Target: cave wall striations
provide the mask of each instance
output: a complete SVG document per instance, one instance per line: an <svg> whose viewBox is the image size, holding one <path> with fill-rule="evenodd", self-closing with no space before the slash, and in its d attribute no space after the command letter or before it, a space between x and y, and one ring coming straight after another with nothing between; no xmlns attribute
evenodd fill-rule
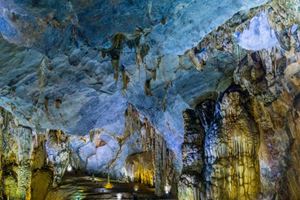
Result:
<svg viewBox="0 0 300 200"><path fill-rule="evenodd" d="M175 158L174 152L167 148L166 142L162 136L155 130L150 121L145 118L141 119L137 110L131 105L129 105L126 111L126 120L125 137L130 135L130 133L138 132L139 137L137 141L141 146L141 151L142 152L130 155L126 159L126 169L127 173L130 177L129 178L140 182L155 186L155 192L158 196L162 196L166 193L164 189L166 185L170 185L172 195L176 196L177 194L178 169L174 166Z"/></svg>
<svg viewBox="0 0 300 200"><path fill-rule="evenodd" d="M183 175L192 163L201 163L198 159L192 160L193 156L188 156L189 160L185 159L186 152L186 146L194 147L191 155L196 154L202 161L202 167L194 166L199 174L195 176L201 180L197 188L204 188L195 192L195 186L191 186L184 182L179 188L186 192L191 188L194 192L190 194L190 199L217 199L298 199L300 195L299 166L299 148L300 118L299 114L300 84L299 29L297 25L288 24L288 21L282 20L281 26L276 25L275 30L281 28L275 32L279 44L270 50L246 51L240 53L241 58L234 72L234 84L230 87L216 99L216 104L210 106L214 111L201 109L210 99L204 100L192 111L188 110L184 113L186 126L185 133L185 141L183 145ZM197 139L188 146L186 142L187 138L191 138L191 128L196 133ZM198 115L193 114L194 122L190 122L189 113L198 113ZM204 144L197 147L194 146L203 140L204 136ZM199 151L204 151L201 158ZM196 122L200 118L201 123ZM277 11L273 9L271 13Z"/></svg>
<svg viewBox="0 0 300 200"><path fill-rule="evenodd" d="M266 33L273 37L273 29L277 41L270 41L275 44L272 48L265 48L260 44L256 44L255 49L248 49L236 48L233 36L228 36L228 32L241 31L249 25L249 32L255 20L261 19L263 15L259 15L252 20L237 26L233 24L234 18L204 38L193 51L199 51L205 46L205 42L219 38L215 43L209 43L209 51L219 50L235 54L236 66L233 76L233 84L224 92L217 97L204 99L192 110L186 110L183 114L185 121L185 138L182 149L183 157L183 170L178 190L185 194L180 199L208 199L299 199L300 193L299 165L300 101L300 52L299 7L299 1L289 1L272 1L264 7L252 10L252 13L263 12L267 13L268 21L260 23L257 28L258 40ZM270 31L262 32L261 26L265 22L265 28L270 25ZM202 109L211 101L210 110ZM229 48L221 49L216 47L224 45ZM183 181L183 177L188 177L188 181ZM239 40L239 44L246 42ZM192 175L193 169L197 172Z"/></svg>
<svg viewBox="0 0 300 200"><path fill-rule="evenodd" d="M15 20L14 26L7 25L0 42L1 59L0 122L0 199L45 199L47 192L61 182L68 165L90 174L109 175L117 179L136 181L155 186L156 195L163 195L165 186L171 185L171 193L181 199L188 200L211 199L215 200L238 199L299 199L300 193L300 30L299 0L274 0L262 5L248 0L235 7L225 1L207 1L209 8L231 8L235 11L225 10L226 18L216 12L218 17L207 15L196 17L202 7L200 0L179 8L175 0L169 10L177 10L171 18L160 20L168 3L153 3L157 16L156 23L147 20L142 27L155 26L152 30L136 28L136 33L145 32L136 38L130 33L138 24L126 24L117 31L113 22L111 31L100 33L110 35L121 31L125 33L115 34L111 50L103 47L101 52L105 54L120 50L125 36L130 44L138 38L147 46L143 56L141 46L129 53L130 45L124 46L124 54L116 56L114 60L98 57L99 49L85 44L81 47L71 45L65 55L59 55L65 48L55 53L58 48L56 42L69 47L69 42L61 42L61 34L51 34L59 24L54 14L42 19L42 26L46 29L49 17L52 28L47 32L42 31L38 40L34 40L37 33L10 35L5 30L24 29L20 24L27 24L44 15L29 7L28 13L31 18L9 9L0 16L10 14L8 22ZM124 83L115 83L119 65L124 63L125 68L122 72ZM102 20L107 21L113 12L107 4L101 4L103 10L108 12ZM68 135L59 130L38 132L32 127L61 129L74 135ZM36 49L25 49L9 43L5 40L20 44L31 44ZM89 3L89 10L80 9L81 3L75 6L80 11L89 13L96 4ZM246 12L238 12L242 7L251 8L256 5L261 5ZM187 27L182 31L173 31L175 25ZM0 0L5 9L15 5ZM86 28L90 18L89 14L81 19L88 22L82 26ZM95 43L98 34L87 33ZM208 26L207 21L211 25L203 31L198 28ZM116 14L123 14L129 7L123 6L124 11ZM228 15L233 16L227 23ZM80 136L73 134L90 133ZM142 0L141 7L153 7L145 6ZM34 28L30 26L26 33ZM13 113L12 115L1 107Z"/></svg>
<svg viewBox="0 0 300 200"><path fill-rule="evenodd" d="M179 182L179 191L178 191L180 199L191 199L200 200L200 190L204 188L201 186L202 181L201 178L201 174L204 163L203 156L204 150L203 146L204 138L205 132L204 134L204 129L202 126L198 112L191 109L187 109L183 114L184 118L185 130L184 141L182 145L182 150L183 166L182 171Z"/></svg>
<svg viewBox="0 0 300 200"><path fill-rule="evenodd" d="M45 140L44 135L33 132L30 128L21 126L12 116L12 115L1 108L0 111L0 153L0 167L1 171L0 178L1 183L0 186L0 199L4 198L5 199L44 199L48 189L52 182L52 172L46 165L46 152L44 146L44 142Z"/></svg>
<svg viewBox="0 0 300 200"><path fill-rule="evenodd" d="M230 93L225 93L223 97L218 104L219 108L215 112L216 119L212 123L205 137L205 171L206 197L209 199L256 199L259 192L260 183L259 180L259 165L257 153L259 141L258 132L254 121L242 105L241 100L242 98L239 92L232 92Z"/></svg>
<svg viewBox="0 0 300 200"><path fill-rule="evenodd" d="M300 131L299 100L299 70L288 76L291 64L284 62L285 66L278 66L277 70L282 72L273 71L275 80L267 79L264 72L265 67L263 59L268 58L271 53L261 52L257 53L249 53L246 57L248 61L238 68L235 73L235 82L241 85L232 86L218 98L215 106L212 100L205 100L193 110L188 110L184 113L185 125L185 141L183 145L183 169L179 187L179 191L183 192L185 197L180 198L185 199L186 195L191 199L297 199L299 195L299 180L297 174L299 174L299 135ZM211 108L216 108L212 111L205 109L209 101ZM281 63L282 57L274 62ZM261 67L261 71L257 72L257 67Z"/></svg>
<svg viewBox="0 0 300 200"><path fill-rule="evenodd" d="M8 112L1 108L0 119L1 124L0 135L0 142L1 146L0 157L0 178L1 182L0 186L1 198L20 199L30 199L41 200L46 198L49 191L54 191L55 187L61 183L68 166L72 166L73 170L89 174L94 174L98 176L106 176L108 173L112 178L127 181L140 182L155 187L155 193L159 196L165 195L165 186L170 184L172 195L177 196L177 183L179 171L174 166L175 156L173 152L167 148L166 142L162 136L155 130L150 122L146 118L142 118L138 112L132 105L128 105L125 115L125 131L123 135L117 135L106 133L101 130L92 130L88 135L82 136L74 136L68 135L59 130L50 130L45 132L37 133L30 128L24 127L18 124L17 120ZM94 163L92 157L99 157L99 162L103 164L96 171L88 166ZM119 148L111 149L112 155L107 150L116 143ZM111 156L108 160L101 154L97 152L102 152Z"/></svg>

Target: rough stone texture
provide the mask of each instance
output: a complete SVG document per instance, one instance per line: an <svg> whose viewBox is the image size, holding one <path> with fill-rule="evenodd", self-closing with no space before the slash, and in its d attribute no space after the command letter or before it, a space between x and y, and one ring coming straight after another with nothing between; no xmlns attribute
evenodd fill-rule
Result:
<svg viewBox="0 0 300 200"><path fill-rule="evenodd" d="M200 95L215 91L223 91L231 82L232 58L229 54L214 55L213 61L207 61L207 66L202 74L194 69L190 56L179 56L194 46L207 34L230 18L237 12L261 5L268 1L221 1L208 1L204 3L190 0L157 2L151 1L134 2L128 1L117 1L101 3L93 1L63 3L59 1L16 1L1 1L1 32L4 39L17 45L29 47L29 51L1 40L1 54L6 56L1 61L1 92L0 105L13 113L24 125L39 129L58 129L68 133L85 135L91 130L97 128L103 128L110 132L122 134L124 127L124 120L123 115L129 102L133 104L139 112L150 120L158 131L165 137L170 149L176 151L176 155L180 156L180 145L183 140L183 126L181 112L196 101ZM113 47L120 47L119 64L125 66L126 73L129 79L128 90L122 94L123 83L119 80L117 84L114 83L111 61L115 63L112 53L108 58L99 58L99 51ZM145 95L144 86L147 80L154 96L149 97ZM114 41L116 33L122 33L126 41ZM151 73L156 70L156 77L152 77ZM209 14L198 10L209 10ZM186 28L175 32L181 26ZM144 31L135 28L140 26ZM216 61L219 62L216 70ZM155 110L155 115L150 109ZM146 51L148 45L150 49ZM222 10L223 14L218 13ZM186 84L188 79L190 83Z"/></svg>
<svg viewBox="0 0 300 200"><path fill-rule="evenodd" d="M190 0L183 0L170 2L166 1L158 2L149 0L140 2L124 1L107 1L103 2L91 1L70 1L67 3L56 0L46 1L42 0L35 3L29 0L23 1L16 0L11 2L1 1L1 24L3 28L1 32L9 41L25 45L36 46L40 48L47 53L55 48L58 48L73 41L76 45L76 40L81 39L91 44L102 44L109 43L107 38L118 32L132 33L137 26L151 29L151 34L145 39L154 43L152 53L180 55L200 41L205 35L240 11L264 4L268 0L242 1L218 1L216 0L204 2L206 3ZM180 27L185 27L180 31L175 31ZM173 41L177 41L176 45Z"/></svg>
<svg viewBox="0 0 300 200"><path fill-rule="evenodd" d="M68 146L69 145L68 140L68 136L63 133L62 131L50 130L47 135L47 140L45 144L45 146L47 154L47 165L52 168L54 178L53 183L54 187L61 182L63 176L70 162L70 150Z"/></svg>
<svg viewBox="0 0 300 200"><path fill-rule="evenodd" d="M154 168L154 164L152 156L152 152L143 152L145 153L141 153L128 156L126 160L126 170L127 174L131 179L131 181L135 181L139 182L153 186L154 176L155 172Z"/></svg>
<svg viewBox="0 0 300 200"><path fill-rule="evenodd" d="M280 1L274 1L264 7L273 6L267 13L270 25L275 29L266 28L264 32L261 26L266 23L261 22L256 28L260 40L266 37L266 33L271 35L268 39L272 39L269 44L275 43L268 49L260 49L264 43L252 43L251 52L240 49L237 55L240 58L234 73L234 82L242 88L238 90L245 94L241 99L239 107L232 101L220 101L224 99L234 99L230 92L220 96L219 103L212 118L215 122L211 124L202 119L202 125L206 131L206 136L205 156L214 155L219 159L213 160L207 159L205 165L205 174L206 193L202 195L203 199L235 199L239 195L238 199L298 199L299 183L296 160L299 154L294 145L298 143L297 134L300 128L295 124L299 124L298 110L299 80L299 30L297 22L299 22L298 14L299 2L295 1L284 2ZM226 159L222 160L225 151L217 154L208 150L213 149L221 149L230 146L230 150L237 149L242 152L235 160ZM254 175L244 174L238 176L235 189L230 190L234 179L230 178L235 172L240 173L225 166L228 164L237 167L245 172L253 171ZM230 136L237 132L243 135L248 135L244 141L237 140L231 144L231 140L229 136L222 138L227 129ZM179 189L192 199L196 199L201 195L194 192L184 183ZM219 29L208 36L206 41L210 42L213 35L224 34L223 29ZM246 144L254 147L255 151L247 155L246 151L252 148L242 148ZM209 43L211 47L207 55L211 54L218 45ZM241 105L244 117L234 117L239 111ZM245 29L245 33L249 32L255 25L250 20L250 27ZM246 45L246 41L238 40L241 46ZM244 156L249 158L243 159L235 165L239 158ZM276 36L277 44L274 40L273 29ZM195 50L201 49L201 42ZM233 132L238 124L243 124ZM263 15L259 15L254 21L259 19ZM234 41L225 46L234 45ZM213 128L207 130L207 124ZM226 114L230 117L224 121ZM225 115L219 114L223 110ZM247 192L252 194L244 196ZM248 178L253 179L249 183ZM227 122L236 121L232 124ZM248 163L243 166L243 162ZM228 50L232 52L234 49Z"/></svg>
<svg viewBox="0 0 300 200"><path fill-rule="evenodd" d="M38 200L42 200L46 199L46 196L48 192L49 188L51 188L52 179L52 175L49 171L39 170L34 173L33 172L31 183L32 190L31 191L31 199Z"/></svg>
<svg viewBox="0 0 300 200"><path fill-rule="evenodd" d="M17 0L9 1L0 0L0 30L2 37L0 41L0 104L6 111L1 113L0 164L1 196L19 198L34 196L35 176L45 176L38 174L44 165L51 168L45 185L55 185L60 182L68 165L91 174L109 174L124 180L126 176L125 159L135 154L152 153L156 193L162 195L165 185L172 184L172 193L176 195L178 187L182 198L200 199L297 199L299 195L299 155L300 61L299 0L247 1L198 1L190 0L162 1L73 1L65 2L56 0L24 1ZM45 141L34 133L47 132ZM184 117L183 111L191 110L189 117ZM137 174L152 174L139 169ZM182 168L182 176L177 187L179 173ZM217 102L206 104L208 99ZM202 132L194 137L192 132ZM30 160L37 157L35 163ZM25 180L33 180L31 184Z"/></svg>
<svg viewBox="0 0 300 200"><path fill-rule="evenodd" d="M202 169L204 164L204 157L203 159L204 151L203 147L204 143L204 129L202 126L199 113L193 110L189 109L183 113L185 125L185 132L184 141L182 145L182 151L183 157L182 155L183 161L182 159L183 164L182 171L180 179L180 183L179 198L182 199L193 200L191 199L199 200L200 198L199 193L200 195L201 184ZM188 191L187 193L184 191Z"/></svg>
<svg viewBox="0 0 300 200"><path fill-rule="evenodd" d="M175 164L179 163L175 158L174 152L168 149L165 141L161 135L157 133L152 124L146 118L142 118L136 109L130 104L125 113L125 132L121 135L106 132L100 129L92 130L89 135L81 136L67 135L60 131L51 130L47 133L47 137L45 142L45 150L47 154L47 166L51 168L53 172L53 186L56 187L61 181L68 166L72 166L73 170L98 176L109 176L112 178L127 181L135 181L155 186L156 194L160 196L164 195L164 187L167 183L172 186L172 194L177 196L177 181L180 171L179 167ZM43 147L39 148L43 153ZM36 162L36 166L39 162L39 161Z"/></svg>
<svg viewBox="0 0 300 200"><path fill-rule="evenodd" d="M0 181L1 185L1 198L8 199L6 198L15 199L43 199L47 193L48 186L52 181L52 171L46 166L46 153L44 143L45 138L44 135L33 133L30 128L21 126L13 116L2 108L0 111L1 118L0 122L1 132L1 166L0 164L1 177ZM39 171L43 168L42 173L48 174L47 177L35 177L41 175ZM38 194L40 190L43 193Z"/></svg>
<svg viewBox="0 0 300 200"><path fill-rule="evenodd" d="M157 80L152 85L154 96L148 97L144 94L143 81L139 81L139 72L142 80L145 72L142 68L140 72L136 71L134 66L128 65L128 72L130 66L133 74L125 95L118 91L122 86L120 82L115 86L109 60L98 61L97 52L91 53L97 58L85 64L80 64L76 67L69 64L68 59L64 56L53 59L51 63L40 54L32 50L28 51L10 45L2 40L4 54L16 51L15 59L21 56L29 60L31 64L27 65L28 60L20 66L20 72L8 71L8 67L15 64L11 60L2 66L8 66L1 69L6 78L1 79L1 106L6 107L18 117L21 123L38 129L45 128L62 130L67 133L74 133L82 135L88 134L89 131L96 128L121 135L124 130L124 113L129 103L133 104L138 110L154 124L158 132L162 133L169 143L169 148L179 153L182 139L183 128L181 111L197 100L199 92L206 94L216 90L221 91L225 86L230 84L233 68L228 64L221 65L218 71L214 71L213 65L208 62L207 67L202 74L194 69L187 58L183 59L188 69L180 68L178 56L174 56L162 58L161 63L157 71ZM90 71L92 66L99 70L99 74ZM207 84L197 84L205 79ZM11 81L16 77L21 82L16 84L17 80ZM188 84L185 81L189 79L193 81ZM149 108L152 108L158 112L152 112ZM82 59L89 60L89 56ZM175 65L170 65L171 60ZM21 105L26 106L21 109Z"/></svg>
<svg viewBox="0 0 300 200"><path fill-rule="evenodd" d="M10 196L17 199L23 199L27 198L30 199L30 181L31 177L30 160L31 153L32 149L32 145L31 130L28 128L20 126L15 122L10 114L1 109L2 122L1 126L2 138L2 145L1 149L2 155L2 166L1 170L3 174L1 181L4 186L3 190L4 192L4 197Z"/></svg>
<svg viewBox="0 0 300 200"><path fill-rule="evenodd" d="M219 113L215 113L216 119L211 125L205 137L205 153L206 167L205 171L206 183L206 197L213 199L257 199L260 187L259 176L258 147L259 141L258 132L254 121L242 105L242 96L237 92L231 92L229 93L225 93L219 104L220 108Z"/></svg>

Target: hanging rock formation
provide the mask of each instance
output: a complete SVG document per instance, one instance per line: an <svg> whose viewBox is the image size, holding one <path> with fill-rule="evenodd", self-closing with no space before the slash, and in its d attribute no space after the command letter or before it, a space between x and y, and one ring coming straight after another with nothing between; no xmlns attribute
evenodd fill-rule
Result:
<svg viewBox="0 0 300 200"><path fill-rule="evenodd" d="M244 107L242 102L243 96L238 92L231 92L229 93L225 93L220 101L219 106L220 106L215 113L216 120L213 121L206 133L205 138L205 156L206 198L211 199L257 199L260 187L259 174L258 149L259 145L259 137L255 122Z"/></svg>
<svg viewBox="0 0 300 200"><path fill-rule="evenodd" d="M100 2L96 1L78 1L40 0L36 1L0 0L0 199L52 199L60 194L55 192L64 179L68 167L72 167L74 174L107 177L126 182L135 181L154 186L157 196L164 196L170 185L172 197L185 200L250 199L298 199L300 195L300 150L300 0L215 0L133 1L117 0Z"/></svg>
<svg viewBox="0 0 300 200"><path fill-rule="evenodd" d="M44 146L44 135L33 133L30 128L19 125L17 121L13 118L11 114L6 111L1 109L1 152L1 197L15 199L44 199L52 182L52 173L46 164L46 152Z"/></svg>
<svg viewBox="0 0 300 200"><path fill-rule="evenodd" d="M204 138L205 134L200 119L199 113L193 110L189 109L183 113L185 122L185 133L184 142L182 146L182 150L183 166L181 175L180 180L179 193L179 197L183 199L193 199L197 200L200 199L200 192L201 188L202 178L202 172L204 164L204 147L203 149L204 142Z"/></svg>

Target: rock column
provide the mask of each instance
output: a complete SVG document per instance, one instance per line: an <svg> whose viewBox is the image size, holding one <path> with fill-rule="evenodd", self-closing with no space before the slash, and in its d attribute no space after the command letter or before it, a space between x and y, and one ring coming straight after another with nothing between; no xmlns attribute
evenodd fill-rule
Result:
<svg viewBox="0 0 300 200"><path fill-rule="evenodd" d="M229 92L224 94L224 95L215 114L215 120L211 125L205 137L205 174L206 192L205 197L208 199L220 200L231 199L257 199L260 189L259 163L258 156L259 137L255 122L244 107L241 99L243 98L239 92Z"/></svg>

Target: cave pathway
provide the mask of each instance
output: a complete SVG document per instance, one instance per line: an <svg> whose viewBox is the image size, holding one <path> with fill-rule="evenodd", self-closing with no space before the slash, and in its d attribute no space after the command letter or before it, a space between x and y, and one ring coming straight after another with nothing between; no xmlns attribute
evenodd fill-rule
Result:
<svg viewBox="0 0 300 200"><path fill-rule="evenodd" d="M123 199L121 200L130 199L144 200L161 199L173 199L169 197L157 197L154 193L155 189L146 185L133 183L128 183L116 181L111 181L113 188L107 189L104 187L108 180L101 178L94 178L90 176L67 175L64 179L62 183L55 189L51 190L48 194L47 199L56 200L102 200L114 200ZM138 191L133 190L138 185Z"/></svg>

